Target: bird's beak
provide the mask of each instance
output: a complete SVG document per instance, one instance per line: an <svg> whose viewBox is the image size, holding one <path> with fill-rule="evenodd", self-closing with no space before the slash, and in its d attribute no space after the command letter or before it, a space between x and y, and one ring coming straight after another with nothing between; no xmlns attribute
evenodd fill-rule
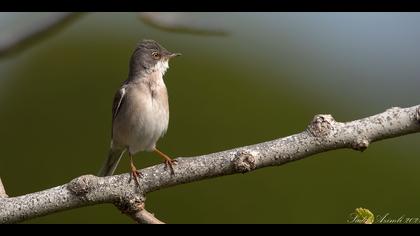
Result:
<svg viewBox="0 0 420 236"><path fill-rule="evenodd" d="M183 54L179 53L172 53L168 55L168 58L172 58L175 57L180 56Z"/></svg>

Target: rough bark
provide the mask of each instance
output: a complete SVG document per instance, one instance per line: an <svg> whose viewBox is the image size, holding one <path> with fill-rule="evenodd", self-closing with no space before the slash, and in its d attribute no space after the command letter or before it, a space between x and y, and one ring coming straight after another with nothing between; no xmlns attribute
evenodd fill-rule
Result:
<svg viewBox="0 0 420 236"><path fill-rule="evenodd" d="M210 178L238 173L243 173L270 166L276 166L331 150L343 148L349 148L360 151L364 150L373 142L389 138L420 132L420 105L407 108L394 107L382 113L358 120L343 123L335 121L331 115L316 115L303 132L286 137L262 143L210 154L186 158L177 158L177 163L174 167L174 174L165 169L165 165L161 164L140 170L143 176L139 186L135 186L128 173L107 177L98 177L91 175L85 175L77 178L66 184L39 192L16 197L0 198L0 223L9 223L21 221L63 210L101 203L113 203L122 211L141 223L162 223L144 209L145 197L147 193L171 186L197 181Z"/></svg>

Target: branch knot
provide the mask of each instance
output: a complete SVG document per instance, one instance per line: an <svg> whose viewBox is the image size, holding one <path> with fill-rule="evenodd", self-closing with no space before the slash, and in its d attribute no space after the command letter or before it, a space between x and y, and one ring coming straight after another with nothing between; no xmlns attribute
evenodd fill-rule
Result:
<svg viewBox="0 0 420 236"><path fill-rule="evenodd" d="M92 175L84 175L70 181L67 187L71 192L77 196L83 196L90 192L91 191L93 187L92 184L94 180L96 177Z"/></svg>
<svg viewBox="0 0 420 236"><path fill-rule="evenodd" d="M418 106L416 110L416 119L419 124L420 122L420 106Z"/></svg>
<svg viewBox="0 0 420 236"><path fill-rule="evenodd" d="M256 168L256 164L255 155L249 151L241 150L235 154L235 158L233 160L233 166L236 172L243 173L245 173L253 170Z"/></svg>
<svg viewBox="0 0 420 236"><path fill-rule="evenodd" d="M367 138L357 138L359 139L355 139L357 140L351 144L351 148L355 150L363 152L365 150L366 150L369 145L370 142L369 141Z"/></svg>
<svg viewBox="0 0 420 236"><path fill-rule="evenodd" d="M334 118L331 115L327 114L322 114L318 115L315 115L308 127L308 130L313 136L318 137L325 137L329 135L334 129L333 125L335 122Z"/></svg>
<svg viewBox="0 0 420 236"><path fill-rule="evenodd" d="M122 213L127 214L132 214L139 211L144 210L144 201L145 199L141 196L132 196L128 197L125 197L119 200L121 201L114 203Z"/></svg>

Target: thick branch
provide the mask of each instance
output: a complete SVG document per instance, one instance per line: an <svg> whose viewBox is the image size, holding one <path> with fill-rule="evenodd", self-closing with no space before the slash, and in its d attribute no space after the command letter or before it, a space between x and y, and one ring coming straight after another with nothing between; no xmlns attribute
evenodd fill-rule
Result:
<svg viewBox="0 0 420 236"><path fill-rule="evenodd" d="M74 19L81 15L81 13L57 13L48 18L42 21L34 23L31 27L25 27L18 31L11 33L7 36L3 36L0 41L0 57L6 55L18 52L40 40L49 35L53 32L57 30L62 28L69 23Z"/></svg>
<svg viewBox="0 0 420 236"><path fill-rule="evenodd" d="M331 115L316 115L305 131L291 136L253 145L201 156L177 159L178 163L174 167L175 174L171 175L170 171L166 170L163 164L153 166L140 170L143 175L140 187L129 181L130 175L125 174L99 178L91 175L82 176L64 185L39 192L11 198L0 199L0 223L16 222L72 208L102 203L114 203L121 209L129 209L127 212L141 214L138 207L144 202L146 193L172 186L225 175L248 172L263 167L280 165L319 153L334 149L347 148L363 151L372 142L416 132L420 132L420 105L407 108L392 108L382 113L359 120L343 123L335 121Z"/></svg>

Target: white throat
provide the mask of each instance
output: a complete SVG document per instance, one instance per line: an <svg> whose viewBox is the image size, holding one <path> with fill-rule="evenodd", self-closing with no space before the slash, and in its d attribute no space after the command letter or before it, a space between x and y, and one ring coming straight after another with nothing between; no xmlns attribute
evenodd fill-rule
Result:
<svg viewBox="0 0 420 236"><path fill-rule="evenodd" d="M160 60L152 69L153 72L157 72L161 74L163 76L166 72L169 67L169 65L168 60L163 60L165 61Z"/></svg>

